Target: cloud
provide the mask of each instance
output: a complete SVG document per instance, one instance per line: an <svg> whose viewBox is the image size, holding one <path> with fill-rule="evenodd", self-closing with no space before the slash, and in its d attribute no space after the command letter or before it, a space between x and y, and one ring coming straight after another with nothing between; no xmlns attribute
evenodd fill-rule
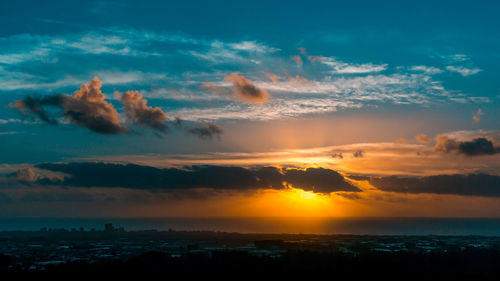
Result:
<svg viewBox="0 0 500 281"><path fill-rule="evenodd" d="M56 202L70 202L74 203L79 202L89 202L96 201L98 196L92 194L76 191L77 190L59 189L61 190L39 191L31 191L27 192L18 199L22 202L38 202L36 203L45 202L53 203Z"/></svg>
<svg viewBox="0 0 500 281"><path fill-rule="evenodd" d="M264 73L273 83L277 83L279 79L279 76L275 74L267 72L264 72Z"/></svg>
<svg viewBox="0 0 500 281"><path fill-rule="evenodd" d="M447 66L446 69L452 72L454 72L458 73L463 76L470 76L478 73L483 70L482 69L476 68L469 68L461 66L457 66L449 65L451 66Z"/></svg>
<svg viewBox="0 0 500 281"><path fill-rule="evenodd" d="M58 123L57 119L51 117L49 113L45 110L43 106L60 106L62 102L62 98L61 95L54 95L52 96L42 97L32 96L34 97L28 96L23 100L18 100L13 103L8 104L10 107L15 108L23 115L26 116L29 114L35 115L43 121L54 125Z"/></svg>
<svg viewBox="0 0 500 281"><path fill-rule="evenodd" d="M17 169L14 175L17 180L22 182L26 182L29 183L37 181L40 177L39 175L35 173L33 169L30 167L27 167L23 168Z"/></svg>
<svg viewBox="0 0 500 281"><path fill-rule="evenodd" d="M291 58L297 65L302 66L303 64L302 58L298 55L294 56L291 57Z"/></svg>
<svg viewBox="0 0 500 281"><path fill-rule="evenodd" d="M397 139L393 142L396 144L404 144L408 143L408 140L405 138L401 137Z"/></svg>
<svg viewBox="0 0 500 281"><path fill-rule="evenodd" d="M275 189L283 189L285 182L294 187L321 193L327 193L340 191L349 192L359 192L360 190L345 180L342 175L333 170L320 168L308 168L304 170L296 169L282 169L274 167L266 167L251 169L241 167L213 166L189 166L182 169L174 168L159 168L129 164L125 165L117 164L86 162L88 163L70 163L66 164L60 163L48 163L36 165L37 168L57 172L61 172L68 175L63 181L44 181L39 184L81 187L94 187L125 188L151 190L181 190L197 188L204 188L228 190Z"/></svg>
<svg viewBox="0 0 500 281"><path fill-rule="evenodd" d="M201 40L196 40L188 36L184 36L166 33L158 33L146 30L107 28L104 30L94 31L79 33L67 33L63 36L59 35L41 35L28 33L12 35L7 37L0 37L0 43L6 47L0 55L0 63L12 65L21 64L26 62L41 61L45 63L53 63L58 61L61 55L108 55L138 57L161 56L156 52L146 52L144 47L152 42L161 43L173 43L191 45L209 44Z"/></svg>
<svg viewBox="0 0 500 281"><path fill-rule="evenodd" d="M339 101L327 97L323 98L292 98L288 99L280 98L274 98L263 104L231 104L217 107L205 108L182 108L170 113L183 116L185 120L197 121L202 120L216 120L220 119L237 120L270 120L281 119L299 116L306 114L334 112L343 108L360 108L362 104L346 101Z"/></svg>
<svg viewBox="0 0 500 281"><path fill-rule="evenodd" d="M422 72L426 74L439 74L443 72L444 71L440 69L435 67L422 65L417 65L419 66L414 66L410 68L410 70L420 72Z"/></svg>
<svg viewBox="0 0 500 281"><path fill-rule="evenodd" d="M309 86L313 84L306 78L299 75L297 75L294 77L289 76L288 78L289 84L295 87L298 86Z"/></svg>
<svg viewBox="0 0 500 281"><path fill-rule="evenodd" d="M332 156L334 158L343 159L343 153L341 152L337 153L333 153Z"/></svg>
<svg viewBox="0 0 500 281"><path fill-rule="evenodd" d="M448 62L454 63L457 62L462 62L469 61L470 59L470 57L468 55L464 54L454 54L452 55L444 55L440 56L442 59Z"/></svg>
<svg viewBox="0 0 500 281"><path fill-rule="evenodd" d="M296 187L306 190L310 190L321 193L328 193L336 191L359 191L358 189L349 183L337 172L330 169L318 168L308 168L304 170L296 169L290 169L284 170L284 181L291 184Z"/></svg>
<svg viewBox="0 0 500 281"><path fill-rule="evenodd" d="M346 63L332 57L321 57L321 59L314 59L319 61L323 64L333 69L329 73L336 74L355 74L374 73L383 71L387 69L388 64L382 64L378 65L370 63L359 64L351 63ZM316 57L311 57L314 58Z"/></svg>
<svg viewBox="0 0 500 281"><path fill-rule="evenodd" d="M407 74L396 74L386 75L379 74L375 75L364 75L332 77L326 78L320 81L316 80L311 80L307 83L297 83L292 80L282 80L275 83L264 81L255 83L260 87L273 92L273 97L277 98L281 95L293 93L299 95L324 95L335 101L348 101L363 102L363 104L368 104L372 102L391 102L397 104L427 104L439 101L452 101L465 103L472 102L477 98L467 96L458 92L445 89L441 82L432 80L429 76L421 73Z"/></svg>
<svg viewBox="0 0 500 281"><path fill-rule="evenodd" d="M255 41L241 41L243 42L235 43L231 43L227 45L231 47L231 48L235 50L251 52L264 53L270 53L274 52L279 51L279 49L267 46L263 44L259 43Z"/></svg>
<svg viewBox="0 0 500 281"><path fill-rule="evenodd" d="M466 175L456 174L454 175L442 175L422 177L408 177L400 176L378 177L374 177L369 180L371 184L381 190L386 191L402 193L415 193L413 194L423 193L444 194L486 196L493 197L500 197L500 176L481 174L472 174Z"/></svg>
<svg viewBox="0 0 500 281"><path fill-rule="evenodd" d="M105 102L105 96L101 90L102 82L96 77L87 84L83 84L72 96L63 94L43 97L27 97L23 100L18 100L10 106L17 108L21 113L26 114L26 111L37 116L42 120L50 124L58 124L57 119L53 118L49 114L44 108L44 106L52 106L57 107L63 110L63 117L72 123L89 129L97 133L106 134L117 134L126 132L129 130L120 124L118 113L111 103Z"/></svg>
<svg viewBox="0 0 500 281"><path fill-rule="evenodd" d="M73 123L87 128L97 133L110 134L115 134L127 132L129 130L120 124L120 116L112 104L105 101L105 95L101 92L102 82L96 77L91 80L90 84L83 84L80 88L80 90L74 92L73 96L64 95L62 106L64 110L64 115Z"/></svg>
<svg viewBox="0 0 500 281"><path fill-rule="evenodd" d="M239 75L235 73L230 74L223 79L228 82L232 83L233 87L232 92L233 97L243 100L243 101L259 103L263 103L267 101L270 95L265 89L261 89L256 86L248 79L243 76Z"/></svg>
<svg viewBox="0 0 500 281"><path fill-rule="evenodd" d="M188 51L188 53L200 59L209 61L214 64L231 63L237 62L242 63L260 64L260 60L264 55L278 51L280 50L254 41L244 41L236 43L227 43L216 40L209 42L204 42L203 50L196 50Z"/></svg>
<svg viewBox="0 0 500 281"><path fill-rule="evenodd" d="M335 74L357 74L374 73L383 71L387 69L387 64L380 64L380 65L369 63L360 64L350 63L343 62L333 57L317 56L313 56L308 54L305 48L298 48L300 52L308 61L312 63L319 62L331 68L330 73ZM303 65L303 61L301 55L293 56L292 55L292 59L299 65Z"/></svg>
<svg viewBox="0 0 500 281"><path fill-rule="evenodd" d="M452 153L463 154L469 156L492 155L500 153L500 147L496 145L493 141L485 137L476 137L469 141L463 141L452 138L446 135L438 135L436 138L436 144L434 148L435 151L445 153Z"/></svg>
<svg viewBox="0 0 500 281"><path fill-rule="evenodd" d="M362 150L358 150L358 151L353 152L353 157L356 158L363 158L364 156L364 152Z"/></svg>
<svg viewBox="0 0 500 281"><path fill-rule="evenodd" d="M104 134L114 134L127 133L132 131L120 123L122 117L117 111L112 104L106 101L105 96L101 90L102 82L96 77L87 84L83 84L80 89L74 92L73 96L63 94L39 97L34 97L28 96L23 100L19 100L9 105L14 108L24 115L33 115L50 124L55 125L59 123L57 118L53 117L45 108L50 106L62 109L62 118L72 123L86 128L97 133ZM115 92L116 96L124 106L123 108L127 121L136 125L164 132L168 129L166 113L161 109L157 107L147 106L147 100L137 91L127 91L123 93ZM204 139L210 139L214 136L220 136L222 129L213 123L208 123L204 122L194 126L188 127L187 131ZM183 128L181 125L181 119L177 118L174 122L174 128Z"/></svg>
<svg viewBox="0 0 500 281"><path fill-rule="evenodd" d="M482 110L480 109L478 109L475 115L474 114L472 118L475 123L478 123L480 120L480 116L482 116L484 114Z"/></svg>
<svg viewBox="0 0 500 281"><path fill-rule="evenodd" d="M309 62L313 63L317 61L321 61L325 58L321 56L312 56L307 53L306 49L301 47L302 48L298 48L301 54L305 56L308 60Z"/></svg>
<svg viewBox="0 0 500 281"><path fill-rule="evenodd" d="M124 111L129 121L137 125L150 128L161 131L165 131L168 127L166 123L167 119L167 115L160 108L156 107L152 107L147 105L147 100L143 99L143 96L137 91L128 91L118 95L119 99L124 105Z"/></svg>
<svg viewBox="0 0 500 281"><path fill-rule="evenodd" d="M423 134L424 133L418 135L414 138L420 143L429 143L430 141L431 140L427 137L428 136L427 135Z"/></svg>
<svg viewBox="0 0 500 281"><path fill-rule="evenodd" d="M214 136L217 136L219 138L223 131L220 127L213 123L207 122L202 122L198 124L197 125L188 127L187 130L188 133L195 135L203 139L213 139Z"/></svg>
<svg viewBox="0 0 500 281"><path fill-rule="evenodd" d="M210 82L203 82L200 88L205 90L208 91L223 95L227 94L229 91L229 90L223 87L220 87Z"/></svg>
<svg viewBox="0 0 500 281"><path fill-rule="evenodd" d="M60 174L51 172L46 170L41 170L31 167L22 166L18 168L13 172L4 174L7 179L14 179L21 184L32 185L36 183L47 182L62 182L63 178Z"/></svg>

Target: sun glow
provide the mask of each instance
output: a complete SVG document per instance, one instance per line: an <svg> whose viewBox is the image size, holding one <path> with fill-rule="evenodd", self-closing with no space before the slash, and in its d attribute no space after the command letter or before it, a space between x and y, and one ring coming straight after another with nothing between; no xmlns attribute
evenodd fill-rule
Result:
<svg viewBox="0 0 500 281"><path fill-rule="evenodd" d="M308 200L312 200L317 199L317 197L318 195L313 192L309 191L305 191L301 189L294 189L293 187L293 192L297 193L297 194L301 199Z"/></svg>
<svg viewBox="0 0 500 281"><path fill-rule="evenodd" d="M325 214L334 212L335 206L332 199L329 195L325 194L316 193L312 191L308 191L288 185L284 190L264 190L259 195L254 197L252 201L252 209L265 210L268 215L277 216L321 216Z"/></svg>

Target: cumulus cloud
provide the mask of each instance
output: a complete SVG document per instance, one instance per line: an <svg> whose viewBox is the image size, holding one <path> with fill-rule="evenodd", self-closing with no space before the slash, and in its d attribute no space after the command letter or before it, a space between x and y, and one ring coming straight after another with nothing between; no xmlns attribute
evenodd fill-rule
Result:
<svg viewBox="0 0 500 281"><path fill-rule="evenodd" d="M436 138L436 144L434 148L435 151L445 153L452 153L461 154L469 156L492 155L500 153L500 147L494 143L494 141L486 137L476 137L469 141L464 141L453 138L446 135L438 135Z"/></svg>
<svg viewBox="0 0 500 281"><path fill-rule="evenodd" d="M267 101L270 95L265 89L261 89L256 86L248 79L243 76L239 75L233 72L232 74L225 77L224 80L233 84L232 93L233 97L244 101L249 102L262 103Z"/></svg>
<svg viewBox="0 0 500 281"><path fill-rule="evenodd" d="M426 135L422 133L422 134L417 135L415 138L419 143L428 143L430 142L430 138Z"/></svg>
<svg viewBox="0 0 500 281"><path fill-rule="evenodd" d="M128 91L118 95L120 100L124 105L124 111L129 121L137 125L150 128L161 131L165 131L168 127L166 123L167 119L167 115L160 108L156 107L152 107L147 105L147 100L143 99L143 96L137 91Z"/></svg>
<svg viewBox="0 0 500 281"><path fill-rule="evenodd" d="M11 107L16 108L22 115L33 115L46 122L55 125L59 123L59 119L51 115L46 107L54 107L62 111L60 116L63 120L86 128L94 132L102 134L118 134L132 131L119 121L123 119L111 103L107 102L105 96L101 90L102 82L96 77L87 84L83 84L72 96L63 94L39 97L28 96L24 99L10 104ZM168 121L166 113L161 109L157 107L148 106L147 101L138 91L127 91L123 93L115 93L116 97L121 101L127 121L136 125L152 129L163 132L168 129ZM213 123L201 123L187 128L181 125L181 119L177 117L173 123L175 128L185 129L190 133L198 136L204 139L210 139L214 136L220 136L222 129ZM251 92L256 87L246 86L243 85L241 91Z"/></svg>
<svg viewBox="0 0 500 281"><path fill-rule="evenodd" d="M51 163L39 164L36 168L57 172L61 172L68 175L63 181L57 181L51 184L79 187L116 187L151 190L183 190L195 188L206 188L228 190L273 189L283 189L286 183L294 187L321 193L327 193L340 191L349 192L357 192L362 191L347 181L337 172L333 170L320 168L296 169L282 169L275 167L264 167L252 169L240 167L214 166L189 166L182 169L176 168L159 168L129 164L125 165L104 163L92 163Z"/></svg>
<svg viewBox="0 0 500 281"><path fill-rule="evenodd" d="M105 102L105 95L101 92L102 82L96 77L91 80L90 84L84 84L79 88L81 89L74 92L73 96L64 95L62 106L64 110L64 115L73 123L87 128L97 133L112 134L122 133L128 130L120 124L120 118L118 113L111 103Z"/></svg>
<svg viewBox="0 0 500 281"><path fill-rule="evenodd" d="M43 171L36 169L32 167L21 167L11 173L7 173L5 176L10 179L14 179L18 182L22 184L32 185L36 183L42 184L53 183L61 183L64 177L57 173L53 173L47 170Z"/></svg>
<svg viewBox="0 0 500 281"><path fill-rule="evenodd" d="M397 176L383 177L374 177L370 179L370 183L374 186L384 191L407 193L412 193L416 194L421 193L446 194L500 197L500 176L481 174L470 174L466 175L456 174L454 175L443 175L420 177Z"/></svg>
<svg viewBox="0 0 500 281"><path fill-rule="evenodd" d="M21 168L17 170L16 169L15 175L14 173L16 179L22 182L26 182L29 183L37 181L40 177L37 173L35 173L33 169L29 167L25 167L27 168Z"/></svg>
<svg viewBox="0 0 500 281"><path fill-rule="evenodd" d="M23 100L19 100L10 105L17 108L21 113L26 114L26 111L37 116L42 120L51 124L58 124L57 119L53 117L45 110L44 106L53 106L62 109L62 114L65 119L72 123L89 129L97 133L108 134L117 134L126 132L129 130L120 124L120 116L112 104L105 101L105 96L101 90L102 82L96 77L87 84L83 84L72 96L63 94L44 97L27 97Z"/></svg>

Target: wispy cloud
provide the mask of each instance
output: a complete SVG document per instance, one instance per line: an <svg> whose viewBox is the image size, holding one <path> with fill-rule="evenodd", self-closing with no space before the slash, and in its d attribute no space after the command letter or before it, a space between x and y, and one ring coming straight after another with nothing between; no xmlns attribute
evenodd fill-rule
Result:
<svg viewBox="0 0 500 281"><path fill-rule="evenodd" d="M443 72L443 70L439 68L431 66L419 65L417 66L412 66L410 69L410 70L418 72L422 72L426 74L439 74Z"/></svg>
<svg viewBox="0 0 500 281"><path fill-rule="evenodd" d="M470 76L478 73L482 71L482 69L476 68L469 68L462 66L457 66L449 65L451 66L447 66L446 69L452 72L454 72L458 73L463 76Z"/></svg>
<svg viewBox="0 0 500 281"><path fill-rule="evenodd" d="M479 108L475 114L474 114L472 118L475 123L477 123L481 120L481 116L484 114L482 110L480 109Z"/></svg>
<svg viewBox="0 0 500 281"><path fill-rule="evenodd" d="M168 158L163 155L130 155L84 158L83 160L97 160L125 163L135 163L163 167L190 165L239 165L247 167L271 165L285 167L322 167L334 169L352 175L414 175L419 176L482 173L500 175L499 154L480 153L473 156L460 153L455 150L445 153L436 150L433 142L429 141L425 143L400 143L388 142L358 143L343 145L269 151L247 153L243 152L192 154L170 154ZM499 137L500 132L496 131L482 132L476 131L447 132L445 135L459 142L470 143L479 150L472 150L468 147L463 147L468 151L488 152L481 141L475 141L473 136L480 134L488 138ZM450 163L455 163L451 167Z"/></svg>
<svg viewBox="0 0 500 281"><path fill-rule="evenodd" d="M388 65L386 64L379 64L379 65L371 63L358 64L352 63L348 63L340 61L332 57L324 57L320 62L332 68L330 73L335 74L354 74L373 73L380 72L386 70Z"/></svg>
<svg viewBox="0 0 500 281"><path fill-rule="evenodd" d="M221 107L199 108L182 108L170 112L170 114L184 116L186 120L198 121L199 120L217 120L221 119L238 120L271 120L295 117L307 114L317 114L337 111L343 108L361 108L361 104L348 101L339 101L326 98L313 98L291 99L274 98L264 104L229 104Z"/></svg>
<svg viewBox="0 0 500 281"><path fill-rule="evenodd" d="M267 54L279 51L279 49L264 45L254 41L244 41L236 43L227 43L216 40L209 44L208 48L198 51L189 51L188 53L198 58L209 61L215 64L222 64L227 63L242 62L254 64L261 64L260 57Z"/></svg>

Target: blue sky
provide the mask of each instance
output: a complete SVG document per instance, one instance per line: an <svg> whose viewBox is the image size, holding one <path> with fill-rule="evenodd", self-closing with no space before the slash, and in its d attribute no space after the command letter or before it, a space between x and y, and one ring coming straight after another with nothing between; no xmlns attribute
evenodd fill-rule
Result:
<svg viewBox="0 0 500 281"><path fill-rule="evenodd" d="M429 109L449 111L452 116L458 108L468 120L479 107L486 113L482 126L493 130L496 124L499 87L493 82L499 71L497 3L486 1L479 5L464 1L421 1L414 3L356 1L345 3L330 1L294 1L286 3L216 1L208 3L201 1L177 3L158 1L146 2L66 1L45 3L19 1L2 3L1 41L2 103L7 104L25 94L71 93L97 75L104 83L103 90L111 98L114 91L138 90L149 97L149 103L186 119L205 119L214 121L279 119L317 113L331 114L344 110L384 112L388 111ZM242 112L245 105L235 104L207 94L198 87L204 81L219 83L231 72L238 72L256 81L271 84L263 72L273 73L283 78L299 76L323 84L316 87L306 85L290 92L285 85L275 85L276 96L293 96L293 101L280 100L268 108ZM13 110L5 109L1 115L3 132L26 131L35 126L5 121L20 118ZM322 56L329 59L323 63L309 61L297 48L304 48L309 56ZM71 134L80 139L82 132L53 130L50 137ZM359 83L364 84L358 91L359 97L349 98ZM340 96L334 100L323 98L333 91ZM20 158L3 157L2 162L17 162ZM292 56L300 56L304 64L296 65ZM17 142L20 136L8 135ZM301 101L311 98L307 106ZM470 122L463 127L475 128Z"/></svg>
<svg viewBox="0 0 500 281"><path fill-rule="evenodd" d="M461 163L448 167L439 164L427 171L424 161L414 167L374 170L366 163L338 163L341 159L319 160L311 155L319 151L350 153L360 147L366 152L378 145L424 146L420 150L439 151L438 135L446 135L458 142L483 137L493 142L499 131L500 86L497 81L500 70L499 2L493 1L185 1L3 1L0 6L0 138L2 145L0 160L5 173L42 162L104 161L132 162L151 165L188 164L234 164L234 158L245 164L249 154L261 160L247 163L300 166L322 165L357 174L442 174L480 172L500 174L497 155L480 156L463 161L442 156L439 161ZM46 97L61 94L71 95L96 77L102 82L102 92L130 133L114 135L98 133L67 116L59 116L61 108L47 107L48 112L57 117L60 125L50 125L29 114L21 114L11 105L27 96ZM165 114L169 130L160 132L138 121L132 122L120 97L126 91L138 91L147 103ZM268 159L273 152L310 149L304 159L281 163ZM213 124L221 129L208 136L194 129ZM257 100L245 97L246 85L265 99ZM423 133L429 140L424 142L414 137ZM182 119L184 126L176 127L176 118Z"/></svg>

